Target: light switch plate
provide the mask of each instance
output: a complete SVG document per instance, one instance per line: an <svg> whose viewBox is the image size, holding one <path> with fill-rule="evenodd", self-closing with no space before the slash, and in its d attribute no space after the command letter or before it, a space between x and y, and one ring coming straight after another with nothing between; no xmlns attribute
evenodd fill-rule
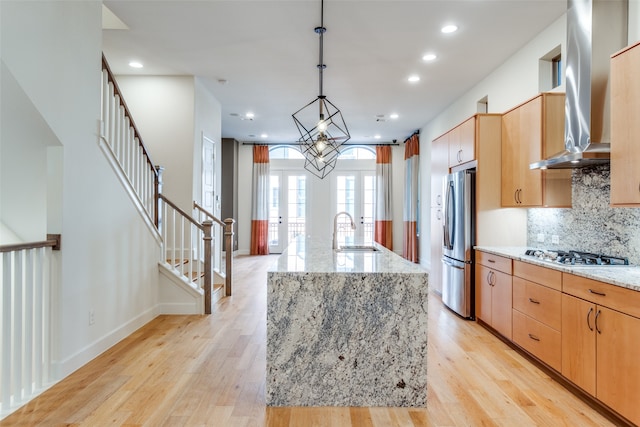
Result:
<svg viewBox="0 0 640 427"><path fill-rule="evenodd" d="M552 243L555 244L559 244L559 236L557 235L552 235Z"/></svg>
<svg viewBox="0 0 640 427"><path fill-rule="evenodd" d="M537 242L544 242L545 238L545 235L542 233L538 233L537 236Z"/></svg>

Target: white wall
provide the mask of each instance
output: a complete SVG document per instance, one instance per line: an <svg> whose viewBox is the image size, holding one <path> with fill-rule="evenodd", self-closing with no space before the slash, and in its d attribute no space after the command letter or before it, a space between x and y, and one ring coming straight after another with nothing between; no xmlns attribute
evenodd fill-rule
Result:
<svg viewBox="0 0 640 427"><path fill-rule="evenodd" d="M629 11L628 30L628 45L631 45L639 41L640 41L640 0L628 0Z"/></svg>
<svg viewBox="0 0 640 427"><path fill-rule="evenodd" d="M195 84L193 76L143 76L117 75L116 79L140 133L154 163L165 168L163 174L163 193L186 212L191 212L194 192L194 166L201 163L194 163L196 151L200 154L200 150L195 150L196 138L200 141L200 133L194 131L195 109Z"/></svg>
<svg viewBox="0 0 640 427"><path fill-rule="evenodd" d="M14 1L4 0L0 2L1 59L24 95L17 95L3 92L2 97L7 103L30 101L30 111L2 121L2 128L8 137L1 142L14 148L24 146L16 129L37 126L44 132L44 123L49 128L47 140L57 140L62 147L47 157L45 144L37 149L36 157L53 159L55 165L50 169L43 163L48 175L60 177L61 184L47 189L47 194L37 194L40 203L59 212L43 223L61 229L52 231L62 233L62 250L55 256L59 260L54 305L54 354L59 374L63 376L78 368L154 317L157 297L159 246L140 217L107 163L98 145L98 126L100 114L101 1ZM19 150L7 160L23 164L23 155L28 152ZM17 191L28 190L20 180L13 180ZM95 324L89 325L89 310L95 311ZM19 209L28 209L30 204L22 201ZM0 196L4 202L4 190Z"/></svg>
<svg viewBox="0 0 640 427"><path fill-rule="evenodd" d="M12 239L24 242L44 241L47 233L47 147L61 144L55 136L3 61L0 72L2 91L0 114L3 124L0 128L0 194L2 194L0 206L0 220L13 234L13 238L9 232L0 233L0 244L12 243ZM28 121L29 126L15 126L22 121Z"/></svg>

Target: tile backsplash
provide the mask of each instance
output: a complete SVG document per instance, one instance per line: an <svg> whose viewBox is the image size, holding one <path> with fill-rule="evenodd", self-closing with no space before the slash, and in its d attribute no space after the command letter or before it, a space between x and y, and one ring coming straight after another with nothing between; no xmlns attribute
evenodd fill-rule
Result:
<svg viewBox="0 0 640 427"><path fill-rule="evenodd" d="M527 215L527 246L551 249L571 249L623 257L627 257L631 263L640 265L640 208L610 208L610 172L609 165L602 165L572 170L572 187L573 209L543 208L529 209ZM552 244L552 235L558 236L559 244ZM538 234L544 234L544 242L538 242Z"/></svg>

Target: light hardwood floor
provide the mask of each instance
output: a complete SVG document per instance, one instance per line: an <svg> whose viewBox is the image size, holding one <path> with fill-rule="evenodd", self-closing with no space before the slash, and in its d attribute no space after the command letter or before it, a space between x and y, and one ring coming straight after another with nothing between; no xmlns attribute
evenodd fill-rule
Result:
<svg viewBox="0 0 640 427"><path fill-rule="evenodd" d="M429 307L428 408L266 408L264 404L266 328L266 270L276 258L272 255L260 257L236 257L234 295L219 302L211 316L160 316L1 422L2 426L302 426L609 426L610 422L476 323L459 319L443 307L438 297L431 293Z"/></svg>

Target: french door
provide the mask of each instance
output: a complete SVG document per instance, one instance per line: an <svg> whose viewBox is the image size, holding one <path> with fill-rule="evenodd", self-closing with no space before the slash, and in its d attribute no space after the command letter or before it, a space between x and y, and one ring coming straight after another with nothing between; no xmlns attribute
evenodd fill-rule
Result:
<svg viewBox="0 0 640 427"><path fill-rule="evenodd" d="M306 211L307 175L298 171L288 171L271 171L269 190L269 247L270 253L282 253L289 243L299 235L304 235L306 231Z"/></svg>
<svg viewBox="0 0 640 427"><path fill-rule="evenodd" d="M370 171L335 172L335 188L334 215L341 212L347 212L352 216L356 225L356 229L352 231L350 221L346 215L340 215L337 219L337 226L336 231L339 244L372 244L374 236L375 186L375 173Z"/></svg>

